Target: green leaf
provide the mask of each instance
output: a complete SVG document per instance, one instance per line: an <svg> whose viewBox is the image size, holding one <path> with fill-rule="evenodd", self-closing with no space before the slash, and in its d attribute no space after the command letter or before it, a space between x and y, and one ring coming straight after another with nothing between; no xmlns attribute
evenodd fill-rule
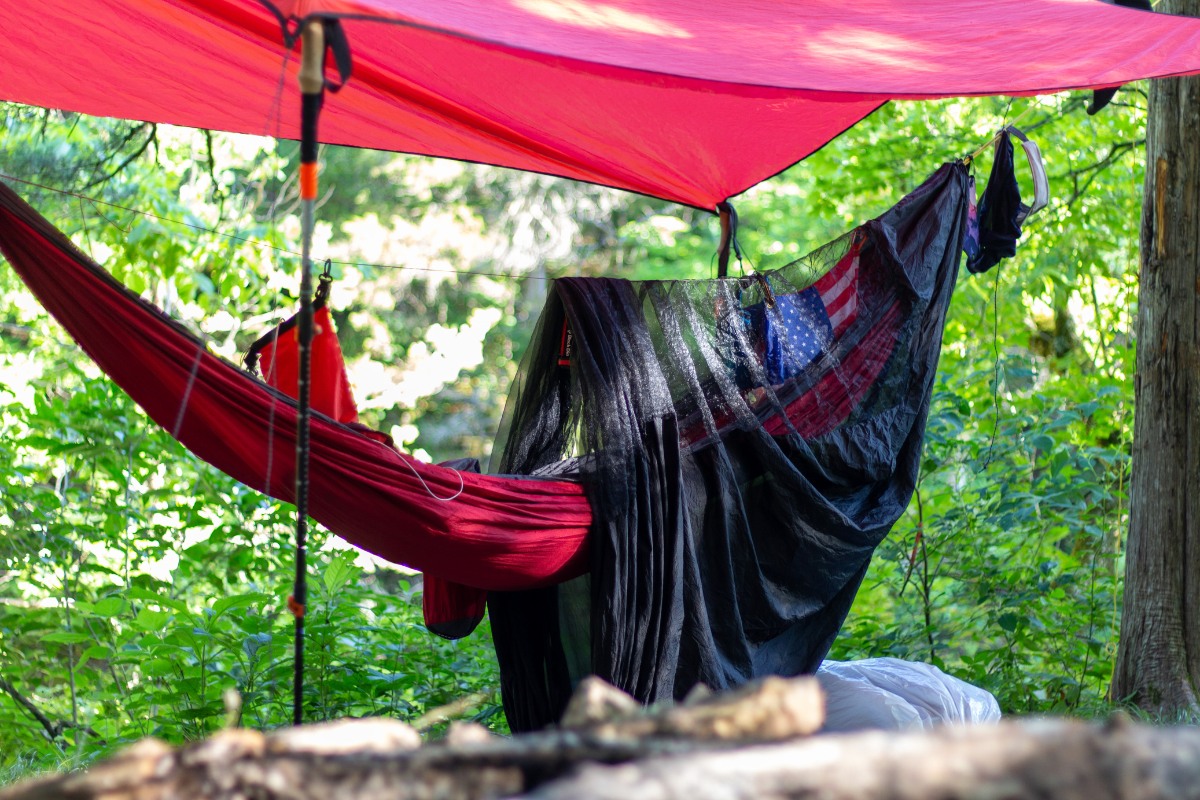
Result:
<svg viewBox="0 0 1200 800"><path fill-rule="evenodd" d="M1042 451L1049 451L1055 447L1055 440L1047 434L1037 434L1030 438L1029 443L1035 448Z"/></svg>
<svg viewBox="0 0 1200 800"><path fill-rule="evenodd" d="M61 631L48 634L42 637L42 642L47 642L65 644L74 644L93 641L93 637L89 634L77 632Z"/></svg>
<svg viewBox="0 0 1200 800"><path fill-rule="evenodd" d="M110 658L112 654L112 650L108 647L103 645L94 645L85 649L79 658L76 664L76 669L82 669L91 659L106 660Z"/></svg>
<svg viewBox="0 0 1200 800"><path fill-rule="evenodd" d="M236 595L219 599L213 603L212 610L214 620L228 610L247 608L267 602L271 599L270 595L264 593L256 592L254 593Z"/></svg>
<svg viewBox="0 0 1200 800"><path fill-rule="evenodd" d="M175 669L175 665L172 661L161 658L152 658L142 662L141 667L142 671L149 677L165 677L174 674Z"/></svg>
<svg viewBox="0 0 1200 800"><path fill-rule="evenodd" d="M121 598L115 597L107 597L98 601L93 605L92 612L95 616L109 618L117 616L124 612L127 606L126 601Z"/></svg>
<svg viewBox="0 0 1200 800"><path fill-rule="evenodd" d="M156 604L176 611L187 612L187 607L185 603L162 594L140 587L131 587L124 592L128 598Z"/></svg>
<svg viewBox="0 0 1200 800"><path fill-rule="evenodd" d="M352 581L357 579L362 570L354 563L357 556L353 551L346 551L337 555L322 574L322 581L327 591L331 594L336 593Z"/></svg>
<svg viewBox="0 0 1200 800"><path fill-rule="evenodd" d="M160 632L173 615L168 612L157 611L143 607L138 613L134 621L134 625L139 629L146 632Z"/></svg>
<svg viewBox="0 0 1200 800"><path fill-rule="evenodd" d="M253 658L261 648L270 644L272 637L270 633L258 633L249 635L243 642L242 647L247 656Z"/></svg>

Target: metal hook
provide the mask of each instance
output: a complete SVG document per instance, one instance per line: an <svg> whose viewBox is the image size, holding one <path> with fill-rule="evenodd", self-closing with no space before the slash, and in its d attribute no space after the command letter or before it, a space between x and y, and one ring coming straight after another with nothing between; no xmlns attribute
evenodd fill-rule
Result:
<svg viewBox="0 0 1200 800"><path fill-rule="evenodd" d="M755 273L753 277L758 281L764 294L764 299L767 307L774 308L776 302L774 294L766 275L762 273Z"/></svg>
<svg viewBox="0 0 1200 800"><path fill-rule="evenodd" d="M333 280L331 259L326 259L323 271L318 277L318 286L314 296L314 302L317 306L324 305L328 298Z"/></svg>

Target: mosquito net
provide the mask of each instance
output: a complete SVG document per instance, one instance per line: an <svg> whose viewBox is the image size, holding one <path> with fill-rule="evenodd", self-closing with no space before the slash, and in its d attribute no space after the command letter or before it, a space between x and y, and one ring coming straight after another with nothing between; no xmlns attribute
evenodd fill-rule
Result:
<svg viewBox="0 0 1200 800"><path fill-rule="evenodd" d="M967 168L948 163L892 209L806 257L771 272L743 278L638 282L600 278L557 280L509 399L494 469L504 473L570 473L585 485L593 510L589 575L566 584L532 591L491 593L489 600L509 721L515 730L537 727L556 720L576 679L593 672L645 702L682 696L698 682L718 690L763 675L814 672L842 624L875 548L907 506L914 488L947 305L956 279L969 203Z"/></svg>

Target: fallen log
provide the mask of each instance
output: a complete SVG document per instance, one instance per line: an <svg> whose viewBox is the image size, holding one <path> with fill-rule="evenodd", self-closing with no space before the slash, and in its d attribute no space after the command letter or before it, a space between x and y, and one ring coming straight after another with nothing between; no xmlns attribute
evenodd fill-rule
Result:
<svg viewBox="0 0 1200 800"><path fill-rule="evenodd" d="M1035 720L969 728L945 728L928 732L808 736L822 724L821 697L812 679L772 679L723 696L695 696L679 706L642 709L612 688L592 681L581 686L563 723L573 727L510 738L495 737L476 725L455 725L443 740L424 745L413 728L392 720L353 720L282 730L266 735L246 730L225 730L206 741L176 750L150 739L85 772L47 778L0 790L0 800L246 800L304 800L333 797L349 800L535 798L539 800L688 800L754 798L822 798L826 800L895 800L953 798L1060 798L1084 800L1200 797L1200 728L1155 728L1120 719L1103 726L1060 720Z"/></svg>
<svg viewBox="0 0 1200 800"><path fill-rule="evenodd" d="M759 800L961 800L967 798L994 800L1192 800L1200 797L1200 727L1158 728L1122 720L1104 725L1049 719L903 733L883 732L820 736L801 741L722 752L693 753L667 758L652 758L620 766L584 766L572 776L541 786L526 796L530 800Z"/></svg>

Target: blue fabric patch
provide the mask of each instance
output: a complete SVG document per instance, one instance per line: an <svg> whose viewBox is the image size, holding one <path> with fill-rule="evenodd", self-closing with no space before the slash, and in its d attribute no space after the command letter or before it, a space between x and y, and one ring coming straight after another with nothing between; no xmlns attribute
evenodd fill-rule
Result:
<svg viewBox="0 0 1200 800"><path fill-rule="evenodd" d="M976 189L975 180L973 176L968 179L968 215L967 228L964 238L963 249L970 260L978 257L981 251L979 222L976 198Z"/></svg>
<svg viewBox="0 0 1200 800"><path fill-rule="evenodd" d="M758 304L748 309L752 325L760 334L763 345L763 362L766 373L772 385L778 384L797 375L829 346L833 338L833 329L817 289L811 287L798 293L776 296L774 310Z"/></svg>

